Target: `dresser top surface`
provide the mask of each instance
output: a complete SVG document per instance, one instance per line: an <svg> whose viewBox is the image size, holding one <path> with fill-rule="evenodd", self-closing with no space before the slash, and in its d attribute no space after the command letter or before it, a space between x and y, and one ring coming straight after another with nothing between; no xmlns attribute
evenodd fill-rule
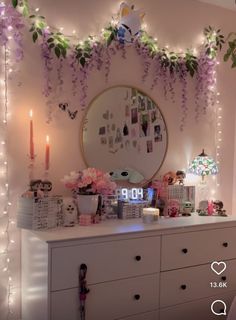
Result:
<svg viewBox="0 0 236 320"><path fill-rule="evenodd" d="M236 227L236 216L224 217L202 217L194 214L190 217L165 218L163 217L158 220L160 221L150 224L144 224L141 219L119 220L112 220L102 221L101 223L88 226L83 226L67 227L38 231L30 231L41 240L47 242L67 241L74 240L90 239L98 237L104 237L122 235L130 235L141 234L146 235L155 233L156 235L176 233L205 230L217 228Z"/></svg>

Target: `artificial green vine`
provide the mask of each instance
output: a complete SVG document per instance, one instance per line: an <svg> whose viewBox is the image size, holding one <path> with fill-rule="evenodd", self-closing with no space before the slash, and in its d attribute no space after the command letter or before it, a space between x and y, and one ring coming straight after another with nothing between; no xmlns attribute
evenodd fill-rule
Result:
<svg viewBox="0 0 236 320"><path fill-rule="evenodd" d="M57 58L66 58L69 49L74 51L78 63L83 67L88 64L92 54L92 44L96 42L101 45L109 47L116 38L118 30L116 26L109 24L103 31L100 39L95 41L94 37L90 36L84 42L80 42L76 45L71 45L69 39L60 32L50 32L47 42L49 49L54 51ZM145 31L141 31L139 39L139 45L147 49L148 54L151 59L159 58L161 62L162 67L169 70L171 74L180 70L181 66L184 62L188 73L193 77L198 69L198 59L196 55L194 55L193 51L188 49L185 53L181 53L170 51L165 48L160 48L156 40ZM24 15L30 19L31 26L29 31L32 33L33 42L36 42L39 38L43 36L44 32L47 26L44 16L30 15L29 10L28 0L12 0L12 4L15 8L20 7ZM221 33L220 29L216 31L210 26L204 29L205 43L205 53L210 59L214 59L224 43L224 37ZM225 57L225 62L231 57L234 68L236 65L236 39L233 41L229 42L229 48Z"/></svg>
<svg viewBox="0 0 236 320"><path fill-rule="evenodd" d="M21 9L23 16L28 17L29 17L30 13L29 5L28 4L28 0L12 0L12 4L14 8L19 7Z"/></svg>
<svg viewBox="0 0 236 320"><path fill-rule="evenodd" d="M232 62L232 63L231 67L234 68L236 67L236 34L235 32L231 32L228 36L227 40L231 40L227 42L229 47L225 55L224 56L224 61L227 62L230 58ZM233 35L234 37L232 40Z"/></svg>
<svg viewBox="0 0 236 320"><path fill-rule="evenodd" d="M31 27L29 31L32 32L32 36L33 42L36 42L38 38L38 37L43 35L43 31L46 27L47 26L45 21L45 17L41 16L31 15L28 17L30 18L32 22L31 23Z"/></svg>
<svg viewBox="0 0 236 320"><path fill-rule="evenodd" d="M76 46L75 47L76 58L82 67L86 66L85 65L89 60L91 58L92 46L93 37L91 35L89 38L82 43L81 43Z"/></svg>
<svg viewBox="0 0 236 320"><path fill-rule="evenodd" d="M64 36L61 32L57 32L55 33L51 33L50 36L47 41L49 49L51 50L53 49L57 58L64 57L62 58L66 58L67 52L70 46L69 45L69 39Z"/></svg>
<svg viewBox="0 0 236 320"><path fill-rule="evenodd" d="M224 35L221 34L221 30L220 29L216 30L209 26L209 27L204 29L204 33L206 40L205 49L206 47L206 54L213 59L216 58L217 52L222 49L222 45L225 43L224 39Z"/></svg>
<svg viewBox="0 0 236 320"><path fill-rule="evenodd" d="M111 23L109 26L105 28L103 33L103 37L107 46L111 46L109 45L113 42L112 41L116 39L117 33L118 31L116 27L111 25Z"/></svg>

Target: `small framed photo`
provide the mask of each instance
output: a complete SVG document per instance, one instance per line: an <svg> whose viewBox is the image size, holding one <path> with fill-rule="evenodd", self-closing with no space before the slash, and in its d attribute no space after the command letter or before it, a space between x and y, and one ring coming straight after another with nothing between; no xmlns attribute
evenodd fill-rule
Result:
<svg viewBox="0 0 236 320"><path fill-rule="evenodd" d="M153 108L153 104L152 99L151 101L148 97L147 99L147 110L152 110Z"/></svg>
<svg viewBox="0 0 236 320"><path fill-rule="evenodd" d="M150 135L150 121L149 114L145 113L144 114L140 114L140 122L139 129L140 127L139 133L140 137L146 137Z"/></svg>
<svg viewBox="0 0 236 320"><path fill-rule="evenodd" d="M138 121L138 109L136 108L132 108L131 111L131 124L136 124Z"/></svg>
<svg viewBox="0 0 236 320"><path fill-rule="evenodd" d="M154 123L157 119L157 117L156 110L152 110L151 113L151 122Z"/></svg>
<svg viewBox="0 0 236 320"><path fill-rule="evenodd" d="M148 140L147 143L147 153L152 153L153 151L153 145L152 140Z"/></svg>
<svg viewBox="0 0 236 320"><path fill-rule="evenodd" d="M139 95L138 98L138 110L141 111L145 111L146 109L146 101L145 97L144 97L141 95Z"/></svg>
<svg viewBox="0 0 236 320"><path fill-rule="evenodd" d="M100 127L99 130L99 135L105 135L106 133L106 127L104 126L102 127Z"/></svg>
<svg viewBox="0 0 236 320"><path fill-rule="evenodd" d="M105 137L101 137L101 143L102 145L106 145L107 143L107 138Z"/></svg>
<svg viewBox="0 0 236 320"><path fill-rule="evenodd" d="M159 125L155 125L154 128L154 141L157 142L161 142L162 140L161 126Z"/></svg>

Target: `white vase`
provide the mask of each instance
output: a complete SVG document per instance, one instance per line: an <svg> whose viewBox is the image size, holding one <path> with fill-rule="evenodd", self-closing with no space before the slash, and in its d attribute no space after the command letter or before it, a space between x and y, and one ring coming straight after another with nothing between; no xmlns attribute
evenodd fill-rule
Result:
<svg viewBox="0 0 236 320"><path fill-rule="evenodd" d="M84 215L95 215L97 211L98 205L98 201L99 195L77 195L77 202L79 213L79 214Z"/></svg>

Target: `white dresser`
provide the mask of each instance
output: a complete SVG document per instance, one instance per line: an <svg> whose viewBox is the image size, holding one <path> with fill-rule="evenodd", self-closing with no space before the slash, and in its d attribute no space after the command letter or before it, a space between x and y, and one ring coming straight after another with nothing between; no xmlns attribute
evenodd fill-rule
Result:
<svg viewBox="0 0 236 320"><path fill-rule="evenodd" d="M34 232L22 230L22 320L80 320L78 285L79 268L82 263L87 264L87 285L90 290L86 300L86 320L113 320L117 319L128 320L201 320L225 319L224 316L217 317L211 313L210 306L214 300L221 299L229 306L236 293L236 219L220 217L200 217L196 216L190 217L166 219L161 219L158 224L144 225L141 220L117 221L109 221L89 227L78 227ZM227 264L227 268L224 273L218 276L210 268L211 262L224 260ZM227 282L227 288L211 288L210 282Z"/></svg>

